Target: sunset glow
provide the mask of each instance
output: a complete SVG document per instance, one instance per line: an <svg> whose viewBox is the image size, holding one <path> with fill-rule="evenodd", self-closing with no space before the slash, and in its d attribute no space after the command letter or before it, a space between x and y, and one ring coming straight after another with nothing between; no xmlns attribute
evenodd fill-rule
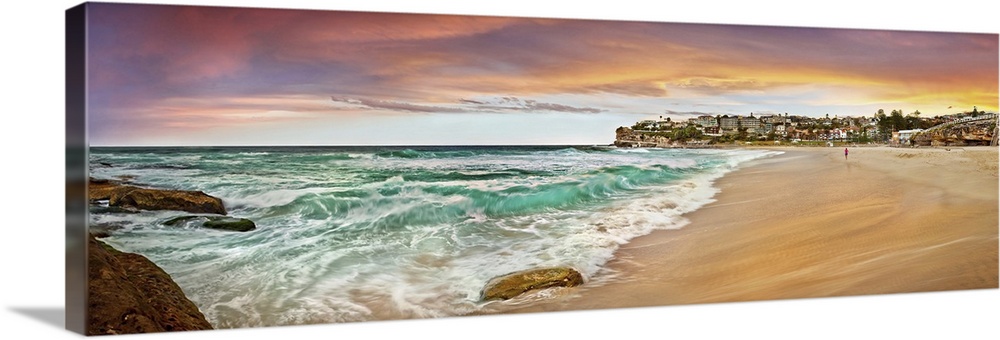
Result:
<svg viewBox="0 0 1000 340"><path fill-rule="evenodd" d="M998 40L996 34L948 33L633 22L204 7L101 4L89 4L89 132L91 145L227 145L270 144L300 145L415 144L609 144L614 138L614 128L646 117L662 115L682 119L704 114L786 113L810 116L872 116L878 109L919 111L926 117L972 110L998 111Z"/></svg>

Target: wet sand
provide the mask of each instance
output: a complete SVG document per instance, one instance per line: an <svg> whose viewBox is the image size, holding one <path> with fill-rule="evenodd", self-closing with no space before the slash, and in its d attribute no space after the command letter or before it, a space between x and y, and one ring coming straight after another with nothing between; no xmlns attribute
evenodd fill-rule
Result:
<svg viewBox="0 0 1000 340"><path fill-rule="evenodd" d="M992 288L998 288L998 197L997 148L914 149L871 147L851 149L849 160L844 159L842 148L782 148L785 154L749 163L715 183L720 190L715 202L685 216L691 223L682 229L659 231L635 239L622 247L608 267L617 275L611 282L591 284L569 290L556 299L528 304L505 312L531 312L688 304Z"/></svg>

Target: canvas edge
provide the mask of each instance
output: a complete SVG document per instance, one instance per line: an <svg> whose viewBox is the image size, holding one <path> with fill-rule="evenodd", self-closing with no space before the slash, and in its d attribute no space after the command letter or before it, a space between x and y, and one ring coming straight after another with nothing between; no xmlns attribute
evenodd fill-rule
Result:
<svg viewBox="0 0 1000 340"><path fill-rule="evenodd" d="M86 22L88 4L84 3L66 10L65 15L65 125L65 180L66 225L65 234L65 329L84 335L86 327L87 267L86 258L87 182L86 99Z"/></svg>

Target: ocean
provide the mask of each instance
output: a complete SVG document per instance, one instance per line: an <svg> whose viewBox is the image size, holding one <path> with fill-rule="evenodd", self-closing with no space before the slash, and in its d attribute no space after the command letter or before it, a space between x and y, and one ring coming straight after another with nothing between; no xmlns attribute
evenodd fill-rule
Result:
<svg viewBox="0 0 1000 340"><path fill-rule="evenodd" d="M599 285L621 279L605 266L620 245L656 230L681 228L688 222L682 215L710 203L717 191L712 182L746 162L780 153L766 150L674 149L625 149L583 146L500 146L342 147L95 147L89 148L90 176L99 179L125 179L138 185L166 189L199 190L222 199L230 216L253 219L258 229L244 233L162 224L169 219L190 213L173 211L116 212L94 207L89 218L91 227L115 227L114 233L102 240L122 251L140 253L167 271L215 328L227 328L459 316L552 298L557 289L529 294L507 301L480 302L480 291L491 278L520 270L567 265L583 273L588 285Z"/></svg>

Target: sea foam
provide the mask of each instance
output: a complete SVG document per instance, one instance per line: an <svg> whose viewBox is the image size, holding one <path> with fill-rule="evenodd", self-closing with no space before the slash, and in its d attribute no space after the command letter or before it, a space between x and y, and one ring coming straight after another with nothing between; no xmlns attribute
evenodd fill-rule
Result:
<svg viewBox="0 0 1000 340"><path fill-rule="evenodd" d="M244 234L188 227L180 228L161 225L182 212L92 213L91 224L115 225L119 230L106 240L119 249L143 254L165 269L194 301L213 325L219 328L451 316L471 313L493 304L517 304L554 297L552 291L504 302L482 303L478 293L489 279L511 272L547 266L570 266L579 270L592 285L616 278L604 267L623 243L656 230L680 228L688 223L683 215L710 203L717 191L712 182L745 162L775 153L757 150L692 150L572 148L564 147L461 147L405 148L347 147L326 149L260 148L227 149L223 148L167 150L152 148L118 149L94 148L91 156L114 166L93 168L94 177L132 176L135 182L176 189L199 190L221 197L232 215L254 220L258 229ZM190 169L153 168L174 161Z"/></svg>

